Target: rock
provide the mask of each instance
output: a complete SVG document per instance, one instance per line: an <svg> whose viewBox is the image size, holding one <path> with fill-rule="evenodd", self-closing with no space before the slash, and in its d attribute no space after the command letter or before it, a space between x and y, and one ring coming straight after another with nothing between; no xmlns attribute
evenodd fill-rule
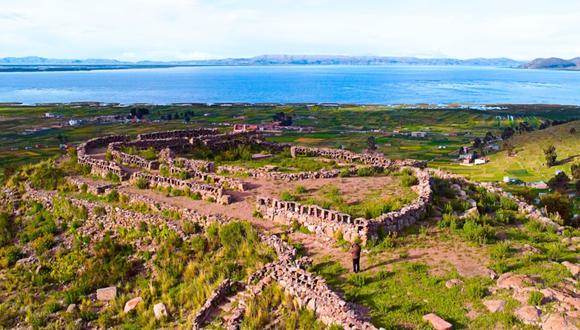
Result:
<svg viewBox="0 0 580 330"><path fill-rule="evenodd" d="M503 310L506 304L507 303L503 300L486 300L482 302L490 312L494 313Z"/></svg>
<svg viewBox="0 0 580 330"><path fill-rule="evenodd" d="M140 297L136 297L127 301L124 307L124 312L127 313L128 313L136 308L138 304L142 302L144 300Z"/></svg>
<svg viewBox="0 0 580 330"><path fill-rule="evenodd" d="M522 321L523 323L531 325L536 325L539 323L540 319L541 311L537 308L533 306L524 306L519 309L515 312L516 317Z"/></svg>
<svg viewBox="0 0 580 330"><path fill-rule="evenodd" d="M497 277L497 273L494 271L490 269L486 268L484 271L487 275L488 276L492 279L496 279Z"/></svg>
<svg viewBox="0 0 580 330"><path fill-rule="evenodd" d="M444 320L435 314L431 313L423 316L423 320L428 321L432 326L435 330L451 330L452 328L452 324Z"/></svg>
<svg viewBox="0 0 580 330"><path fill-rule="evenodd" d="M557 313L553 313L548 316L545 320L542 325L542 330L578 330L578 327L570 320L566 317L568 316Z"/></svg>
<svg viewBox="0 0 580 330"><path fill-rule="evenodd" d="M155 304L153 309L155 317L158 320L167 317L168 315L165 305L162 303Z"/></svg>
<svg viewBox="0 0 580 330"><path fill-rule="evenodd" d="M497 281L497 285L499 288L512 289L522 288L528 286L531 280L528 276L516 274L510 272L503 274L499 277Z"/></svg>
<svg viewBox="0 0 580 330"><path fill-rule="evenodd" d="M580 265L571 263L572 262L565 261L561 263L564 266L568 269L574 278L578 278L580 274Z"/></svg>
<svg viewBox="0 0 580 330"><path fill-rule="evenodd" d="M536 289L537 288L530 287L527 287L523 288L519 288L514 290L514 292L513 297L521 303L523 304L527 304L529 298L532 292L540 292L541 294L541 291Z"/></svg>
<svg viewBox="0 0 580 330"><path fill-rule="evenodd" d="M465 283L462 280L458 279L450 279L452 280L448 280L445 284L447 288L453 288L453 287L462 285Z"/></svg>
<svg viewBox="0 0 580 330"><path fill-rule="evenodd" d="M479 215L480 215L478 210L477 207L472 207L465 212L461 218L472 218L479 217Z"/></svg>
<svg viewBox="0 0 580 330"><path fill-rule="evenodd" d="M117 292L117 288L113 286L112 287L108 287L99 289L97 289L97 300L104 301L108 301L113 300L116 298Z"/></svg>
<svg viewBox="0 0 580 330"><path fill-rule="evenodd" d="M66 314L67 313L71 314L76 312L77 308L76 304L72 304L68 305L68 306L66 310Z"/></svg>

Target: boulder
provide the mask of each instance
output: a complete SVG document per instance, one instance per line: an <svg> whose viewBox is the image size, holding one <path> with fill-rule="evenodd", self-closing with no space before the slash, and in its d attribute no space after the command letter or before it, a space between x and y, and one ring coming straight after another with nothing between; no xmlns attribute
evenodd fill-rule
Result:
<svg viewBox="0 0 580 330"><path fill-rule="evenodd" d="M77 311L77 307L76 304L69 304L66 310L66 314L67 313L71 314L76 312Z"/></svg>
<svg viewBox="0 0 580 330"><path fill-rule="evenodd" d="M428 321L435 330L451 330L453 326L448 322L433 313L431 313L423 316L423 320Z"/></svg>
<svg viewBox="0 0 580 330"><path fill-rule="evenodd" d="M117 288L113 286L109 287L103 288L97 290L97 300L104 301L108 301L113 300L116 298L117 292Z"/></svg>
<svg viewBox="0 0 580 330"><path fill-rule="evenodd" d="M127 301L124 307L124 312L127 313L128 313L136 308L138 304L142 302L144 300L140 297L136 297Z"/></svg>
<svg viewBox="0 0 580 330"><path fill-rule="evenodd" d="M162 303L157 303L159 304L155 304L153 309L155 317L158 320L167 317L168 315L165 305Z"/></svg>
<svg viewBox="0 0 580 330"><path fill-rule="evenodd" d="M503 310L506 304L507 303L503 300L484 300L483 303L489 311L493 313L498 312Z"/></svg>
<svg viewBox="0 0 580 330"><path fill-rule="evenodd" d="M576 264L566 261L565 261L561 263L564 266L569 270L573 277L578 278L580 274L580 265Z"/></svg>
<svg viewBox="0 0 580 330"><path fill-rule="evenodd" d="M453 288L453 287L462 285L465 283L462 280L458 279L453 279L446 281L446 283L445 284L447 288Z"/></svg>
<svg viewBox="0 0 580 330"><path fill-rule="evenodd" d="M553 313L548 316L545 320L542 325L542 330L578 330L578 327L570 320L569 320L567 316L559 313Z"/></svg>
<svg viewBox="0 0 580 330"><path fill-rule="evenodd" d="M497 280L497 287L499 288L512 289L516 289L526 287L533 281L527 276L509 272L501 275Z"/></svg>
<svg viewBox="0 0 580 330"><path fill-rule="evenodd" d="M515 312L515 316L519 319L524 323L530 325L536 325L540 322L541 311L537 308L536 307L527 305L522 307Z"/></svg>

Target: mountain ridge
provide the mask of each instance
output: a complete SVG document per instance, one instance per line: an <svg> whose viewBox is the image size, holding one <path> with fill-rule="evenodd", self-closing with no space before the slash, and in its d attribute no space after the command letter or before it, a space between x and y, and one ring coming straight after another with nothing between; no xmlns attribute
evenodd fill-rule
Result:
<svg viewBox="0 0 580 330"><path fill-rule="evenodd" d="M568 60L560 58L554 57L549 58L538 58L531 61L521 66L521 68L528 69L538 69L559 70L580 71L580 57L578 57Z"/></svg>
<svg viewBox="0 0 580 330"><path fill-rule="evenodd" d="M34 56L20 57L8 57L0 58L0 65L7 66L57 66L110 65L138 66L147 65L181 66L196 65L342 65L374 65L397 64L422 65L462 65L485 66L514 67L521 66L524 62L506 58L478 58L468 59L401 57L385 56L358 56L336 55L283 55L263 55L246 58L231 58L200 60L170 61L159 61L147 60L134 62L111 59L57 59Z"/></svg>

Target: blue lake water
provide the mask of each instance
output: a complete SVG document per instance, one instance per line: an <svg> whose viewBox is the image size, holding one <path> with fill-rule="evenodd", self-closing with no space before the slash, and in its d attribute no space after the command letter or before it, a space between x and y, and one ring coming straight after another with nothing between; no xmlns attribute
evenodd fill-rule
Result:
<svg viewBox="0 0 580 330"><path fill-rule="evenodd" d="M381 104L406 104L425 103L438 104L459 103L468 104L523 103L580 104L580 72L529 70L481 67L439 66L394 66L261 66L229 67L188 67L78 72L56 72L0 73L0 102L20 102L24 103L88 101L167 104L181 102L314 102Z"/></svg>

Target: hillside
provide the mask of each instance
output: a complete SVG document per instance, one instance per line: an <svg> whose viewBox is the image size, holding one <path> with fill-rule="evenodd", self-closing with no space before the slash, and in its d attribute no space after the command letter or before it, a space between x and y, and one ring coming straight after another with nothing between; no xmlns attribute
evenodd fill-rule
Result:
<svg viewBox="0 0 580 330"><path fill-rule="evenodd" d="M522 68L531 69L544 69L567 70L580 70L580 58L576 58L569 60L558 58L553 57L551 58L539 58L532 61L522 66Z"/></svg>
<svg viewBox="0 0 580 330"><path fill-rule="evenodd" d="M565 171L569 176L571 164L580 162L580 120L521 135L516 135L508 141L515 146L518 155L511 157L504 151L489 156L490 162L484 165L474 167L454 166L453 170L477 180L488 181L495 181L500 180L505 176L520 179L527 182L532 182L540 180L549 180L557 170ZM546 168L543 149L552 144L556 147L558 165L550 168ZM571 134L569 130L574 127L577 133Z"/></svg>

